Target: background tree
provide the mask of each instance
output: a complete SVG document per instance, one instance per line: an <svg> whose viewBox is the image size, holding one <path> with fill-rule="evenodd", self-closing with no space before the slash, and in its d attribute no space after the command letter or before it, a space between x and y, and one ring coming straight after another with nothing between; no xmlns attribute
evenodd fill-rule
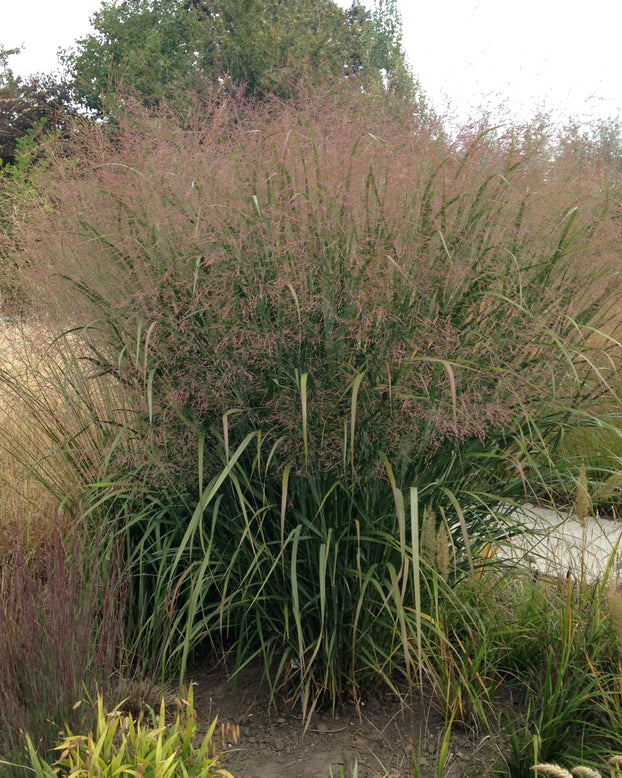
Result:
<svg viewBox="0 0 622 778"><path fill-rule="evenodd" d="M15 75L8 65L8 58L13 54L18 53L17 49L8 50L0 46L0 164L5 165L15 164L18 154L19 146L39 131L57 130L63 127L68 114L73 112L70 106L70 89L67 84L57 81L53 76L38 74L25 79Z"/></svg>
<svg viewBox="0 0 622 778"><path fill-rule="evenodd" d="M7 246L15 246L13 230L17 214L21 208L33 195L32 178L36 163L42 159L44 154L40 140L49 133L63 131L70 114L76 113L70 104L71 96L69 86L58 81L52 76L39 74L24 79L14 74L8 65L9 56L18 53L19 49L7 49L0 45L0 309L3 315L21 310L26 301L21 283L16 277L21 260L7 258Z"/></svg>
<svg viewBox="0 0 622 778"><path fill-rule="evenodd" d="M307 81L321 81L339 76L361 78L367 85L382 84L388 89L413 98L417 91L414 80L407 70L401 40L401 27L394 0L378 0L374 11L368 10L357 0L345 11L332 0L143 0L125 0L120 4L105 0L91 21L96 32L77 41L75 48L63 54L63 61L69 72L77 102L96 113L105 112L106 100L119 90L134 90L149 107L164 99L179 98L185 89L195 89L206 81L237 87L243 84L249 94L259 97L269 93L286 98L303 73Z"/></svg>

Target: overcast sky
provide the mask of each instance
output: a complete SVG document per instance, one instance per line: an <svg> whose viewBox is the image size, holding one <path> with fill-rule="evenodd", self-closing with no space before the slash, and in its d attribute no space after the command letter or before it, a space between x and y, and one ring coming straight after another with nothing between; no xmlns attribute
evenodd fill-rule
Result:
<svg viewBox="0 0 622 778"><path fill-rule="evenodd" d="M622 108L622 80L619 37L622 26L622 4L613 0L594 0L573 6L566 0L523 0L520 4L489 0L446 0L436 3L413 0L397 0L403 19L404 43L412 68L436 107L442 110L446 100L450 101L461 120L480 107L494 107L504 103L511 114L527 119L538 109L550 110L556 119L617 116ZM23 44L24 52L9 61L13 70L20 75L38 71L49 72L57 67L57 49L67 47L89 31L89 18L100 5L100 0L0 0L0 43L9 49ZM341 5L349 5L349 0L338 0Z"/></svg>

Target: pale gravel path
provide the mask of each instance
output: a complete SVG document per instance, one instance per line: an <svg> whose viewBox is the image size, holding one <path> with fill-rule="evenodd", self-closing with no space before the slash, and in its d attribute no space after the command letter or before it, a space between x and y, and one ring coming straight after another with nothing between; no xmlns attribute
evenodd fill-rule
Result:
<svg viewBox="0 0 622 778"><path fill-rule="evenodd" d="M565 576L569 573L575 578L593 581L602 578L613 554L610 573L615 584L622 582L622 522L598 517L588 517L584 527L575 515L533 506L526 506L512 515L538 534L516 537L498 553L501 557L527 561L533 569L545 574Z"/></svg>

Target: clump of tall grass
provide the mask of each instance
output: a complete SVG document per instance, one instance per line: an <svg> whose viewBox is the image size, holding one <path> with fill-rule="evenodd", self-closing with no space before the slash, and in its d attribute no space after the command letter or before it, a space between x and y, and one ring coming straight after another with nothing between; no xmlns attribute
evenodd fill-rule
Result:
<svg viewBox="0 0 622 778"><path fill-rule="evenodd" d="M73 333L59 334L50 329L41 316L38 321L18 323L5 322L1 327L0 378L3 389L0 411L0 473L12 498L21 499L17 510L24 525L28 510L39 515L31 523L34 531L37 524L46 525L42 514L49 508L50 515L61 503L71 507L86 484L95 482L104 472L110 448L128 446L128 410L117 382L94 369L89 359L90 348ZM11 524L10 512L0 508L0 526ZM8 500L2 508L7 508L12 504Z"/></svg>
<svg viewBox="0 0 622 778"><path fill-rule="evenodd" d="M615 746L620 724L619 684L620 658L613 611L608 604L608 580L589 585L569 578L553 582L530 582L526 577L509 607L514 617L504 640L505 658L497 665L508 673L513 700L518 708L501 716L506 732L508 748L499 770L502 775L527 776L532 765L539 762L582 762L594 768Z"/></svg>
<svg viewBox="0 0 622 778"><path fill-rule="evenodd" d="M107 447L101 444L118 436L120 413L105 379L91 380L79 367L79 345L69 336L57 341L41 321L1 324L0 373L3 389L0 407L0 476L5 496L0 511L0 757L21 763L25 731L44 750L54 743L59 725L78 722L71 706L84 690L98 684L108 688L114 673L125 661L125 599L128 584L123 572L121 551L108 530L88 522L79 502L86 483L92 483L103 470ZM24 772L13 768L16 776Z"/></svg>
<svg viewBox="0 0 622 778"><path fill-rule="evenodd" d="M618 343L613 339L611 262L619 257L619 223L611 179L587 176L568 154L554 159L525 133L487 130L446 140L436 127L400 113L380 96L351 92L317 93L303 103L251 105L215 92L182 125L169 113L128 115L113 128L79 124L70 139L49 152L53 161L38 181L39 201L23 211L14 231L28 257L36 304L58 324L81 329L89 369L108 378L129 408L122 425L131 444L118 446L107 422L101 425L106 478L96 477L92 511L121 522L135 579L132 600L139 640L156 662L182 670L202 642L234 651L238 666L261 655L277 686L292 687L308 713L322 696L334 702L376 679L392 684L401 673L413 680L423 644L421 612L433 599L419 561L420 516L431 510L455 551L454 580L476 576L479 557L501 526L512 501L572 496L554 453L565 432L582 423L605 392L615 396ZM78 398L91 384L78 381Z"/></svg>
<svg viewBox="0 0 622 778"><path fill-rule="evenodd" d="M36 556L16 537L12 548L5 549L0 560L0 758L22 764L25 745L22 737L26 732L43 750L50 749L55 742L59 726L78 723L79 715L72 706L86 689L94 689L96 684L108 685L114 671L125 662L124 594L127 583L123 581L119 553L90 537L85 523L75 520L69 533L65 521L48 521L44 540L39 539ZM23 775L16 767L15 775Z"/></svg>
<svg viewBox="0 0 622 778"><path fill-rule="evenodd" d="M440 450L445 461L453 449L514 429L537 411L541 418L576 399L573 377L586 378L586 359L607 344L581 342L608 318L594 269L607 270L619 233L606 192L567 165L560 168L521 139L482 133L449 144L438 138L436 129L387 115L372 95L351 96L348 105L321 95L309 107L275 105L251 110L214 99L190 130L181 130L171 117L137 117L106 139L106 128L82 128L74 154L85 156L76 170L76 156L58 166L52 182L65 214L40 214L26 225L30 240L44 237L45 252L28 243L37 276L43 274L54 299L38 294L39 304L55 308L63 324L94 321L121 361L107 366L126 381L141 380L149 399L154 435L170 427L187 445L177 449L177 473L196 471L196 440L230 411L230 434L260 429L283 441L288 459L298 469L305 465L305 443L316 445L316 464L323 470L342 470L344 423L351 415L350 390L356 386L356 423L366 441L372 473L380 450L411 479L422 463ZM309 397L307 418L302 419L302 392ZM73 289L69 310L62 303L68 289Z"/></svg>
<svg viewBox="0 0 622 778"><path fill-rule="evenodd" d="M26 404L22 400L22 390L13 393L8 390L5 381L0 406L0 479L5 497L0 506L0 557L9 552L18 537L23 547L34 553L44 538L51 519L56 522L58 501L40 478L42 460L50 454L50 447L41 444L42 432L37 424L29 424L30 415ZM14 377L16 384L27 387L29 380L27 363L31 365L36 362L37 349L32 349L26 361L24 352L27 348L21 328L5 323L0 329L0 370ZM35 468L30 467L26 461L25 452L30 452L28 456L40 464ZM33 451L33 438L38 442Z"/></svg>

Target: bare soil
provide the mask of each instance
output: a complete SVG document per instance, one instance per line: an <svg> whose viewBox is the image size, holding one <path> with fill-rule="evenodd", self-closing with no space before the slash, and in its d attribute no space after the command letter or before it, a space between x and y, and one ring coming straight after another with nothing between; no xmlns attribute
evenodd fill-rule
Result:
<svg viewBox="0 0 622 778"><path fill-rule="evenodd" d="M351 778L356 765L359 778L413 778L415 763L423 777L437 775L438 756L444 733L443 718L421 699L409 701L406 694L401 699L388 691L380 691L357 706L347 705L333 716L331 712L315 712L305 732L300 707L284 706L277 710L271 709L267 686L258 667L249 668L241 674L235 685L228 681L222 667L197 669L192 673L195 707L202 731L218 716L217 740L223 751L223 765L237 778ZM498 754L488 739L467 730L453 728L445 772L446 778L458 778L474 770L481 776Z"/></svg>

